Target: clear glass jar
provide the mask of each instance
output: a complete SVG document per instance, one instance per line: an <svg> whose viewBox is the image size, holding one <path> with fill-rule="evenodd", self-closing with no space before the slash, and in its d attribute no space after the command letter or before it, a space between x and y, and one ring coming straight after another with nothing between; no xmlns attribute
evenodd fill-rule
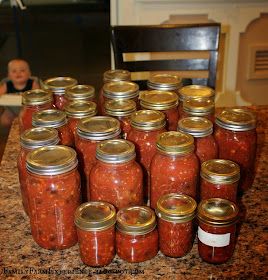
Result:
<svg viewBox="0 0 268 280"><path fill-rule="evenodd" d="M195 218L195 210L197 205L194 199L186 195L172 193L163 196L158 200L156 210L155 210L158 217L159 248L162 253L167 256L172 257L181 257L187 254L192 248L193 242L195 236L193 219Z"/></svg>
<svg viewBox="0 0 268 280"><path fill-rule="evenodd" d="M159 135L156 143L157 145L157 151L153 158L152 158L150 170L151 180L151 196L150 204L151 208L155 209L159 198L165 194L174 193L185 194L190 196L196 200L197 194L197 183L199 176L199 163L194 151L194 139L191 135L181 132L172 131L168 132L165 132Z"/></svg>
<svg viewBox="0 0 268 280"><path fill-rule="evenodd" d="M165 116L162 112L158 111L150 110L139 110L131 115L131 129L128 134L127 139L135 144L137 156L137 160L141 165L144 171L144 193L145 203L149 199L150 193L150 166L152 158L156 152L156 140L158 135L163 132L166 131L165 126L166 125Z"/></svg>
<svg viewBox="0 0 268 280"><path fill-rule="evenodd" d="M28 200L28 195L26 185L27 170L26 169L26 157L29 152L34 149L45 146L54 145L59 144L59 139L57 130L52 128L32 128L24 131L20 136L20 142L21 148L17 160L18 173L19 177L20 187L21 192L22 204L27 215L28 215L29 211Z"/></svg>
<svg viewBox="0 0 268 280"><path fill-rule="evenodd" d="M96 151L97 162L92 168L90 174L90 182L88 192L90 194L88 198L97 201L106 201L114 205L118 209L130 206L139 205L143 205L143 175L141 167L135 160L135 148L134 144L126 140L108 140L98 144Z"/></svg>
<svg viewBox="0 0 268 280"><path fill-rule="evenodd" d="M217 159L213 159L205 162L201 165L201 170L200 174L201 178L200 191L201 200L212 198L221 198L229 200L236 203L237 197L237 191L238 183L240 176L240 170L239 165L233 162L228 160Z"/></svg>
<svg viewBox="0 0 268 280"><path fill-rule="evenodd" d="M245 191L252 185L254 178L254 168L255 162L257 141L256 124L256 118L249 110L239 109L226 109L216 116L215 124L216 123L214 135L219 147L219 158L233 161L239 164L241 177L239 182L238 191L241 192Z"/></svg>
<svg viewBox="0 0 268 280"><path fill-rule="evenodd" d="M205 118L201 117L188 117L181 119L178 123L178 131L184 132L189 134L193 136L195 140L195 152L201 163L208 160L218 158L218 146L215 139L213 135L213 123L209 120Z"/></svg>
<svg viewBox="0 0 268 280"><path fill-rule="evenodd" d="M130 263L143 262L152 258L157 255L158 251L158 233L156 227L156 220L154 212L148 207L144 206L135 206L133 207L129 207L122 209L117 213L116 236L116 251L118 256L122 259Z"/></svg>
<svg viewBox="0 0 268 280"><path fill-rule="evenodd" d="M198 251L201 258L205 261L209 263L218 264L223 263L227 261L232 257L235 246L236 232L236 223L238 220L238 214L239 210L235 203L229 201L224 199L218 198L213 198L201 201L198 206L197 217L199 222L198 231Z"/></svg>
<svg viewBox="0 0 268 280"><path fill-rule="evenodd" d="M154 74L150 76L147 82L147 88L150 90L171 91L177 93L177 92L182 86L182 79L175 75L164 73L160 73L162 74Z"/></svg>
<svg viewBox="0 0 268 280"><path fill-rule="evenodd" d="M19 127L20 133L21 133L27 129L32 128L32 116L35 112L43 110L52 108L53 104L53 98L51 92L39 89L35 89L33 90L27 91L22 94L22 104L23 106L19 114Z"/></svg>
<svg viewBox="0 0 268 280"><path fill-rule="evenodd" d="M136 104L134 101L130 100L125 100L118 99L114 100L105 101L104 106L105 115L106 115L117 118L120 122L121 126L122 136L123 139L126 139L129 132L131 128L130 122L131 114L136 111Z"/></svg>
<svg viewBox="0 0 268 280"><path fill-rule="evenodd" d="M89 101L97 103L96 102L95 89L93 86L89 85L83 85L79 84L74 86L66 88L66 90L65 97L67 101L67 105L69 102L82 101Z"/></svg>
<svg viewBox="0 0 268 280"><path fill-rule="evenodd" d="M46 89L48 89L53 93L54 101L54 105L57 109L62 110L63 110L67 102L67 100L65 97L65 91L69 88L74 86L78 84L78 82L76 79L69 77L54 77L46 80L42 83L42 87Z"/></svg>
<svg viewBox="0 0 268 280"><path fill-rule="evenodd" d="M33 150L26 156L27 178L27 189L28 195L30 224L33 238L38 245L46 249L63 249L71 247L77 243L77 235L74 220L75 209L80 205L81 194L80 191L80 177L76 167L78 163L76 153L72 148L65 146L48 146Z"/></svg>
<svg viewBox="0 0 268 280"><path fill-rule="evenodd" d="M156 90L153 90L149 91L142 91L139 96L141 108L143 109L147 109L156 110L163 112L165 114L167 123L167 130L176 130L179 116L178 113L178 96L175 92L167 91Z"/></svg>
<svg viewBox="0 0 268 280"><path fill-rule="evenodd" d="M48 127L57 129L59 136L60 140L60 144L72 147L74 146L74 138L72 133L68 126L67 119L65 112L55 109L49 109L40 111L34 113L32 117L32 125L35 127Z"/></svg>
<svg viewBox="0 0 268 280"><path fill-rule="evenodd" d="M115 234L116 212L114 206L106 202L95 201L91 201L82 204L78 207L75 213L75 224L77 228L78 241L80 250L80 255L83 262L87 265L95 267L105 266L112 262L115 255Z"/></svg>

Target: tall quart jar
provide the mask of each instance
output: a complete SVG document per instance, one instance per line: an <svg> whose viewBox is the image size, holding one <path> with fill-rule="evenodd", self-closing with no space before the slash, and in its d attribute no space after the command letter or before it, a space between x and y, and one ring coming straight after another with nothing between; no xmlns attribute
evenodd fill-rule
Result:
<svg viewBox="0 0 268 280"><path fill-rule="evenodd" d="M48 147L39 148L32 151L26 156L27 178L27 187L29 207L29 214L32 234L33 238L38 245L46 249L63 249L71 247L77 243L77 235L74 220L75 209L80 205L80 177L77 168L77 160L76 153L72 148L65 146L46 146Z"/></svg>
<svg viewBox="0 0 268 280"><path fill-rule="evenodd" d="M35 127L48 127L57 129L58 131L59 136L60 140L60 144L73 147L74 145L74 140L73 135L67 123L67 118L65 112L55 109L46 109L48 110L44 110L34 113L32 117L32 125Z"/></svg>
<svg viewBox="0 0 268 280"><path fill-rule="evenodd" d="M210 198L212 199L203 200L199 203L198 207L197 216L199 222L198 229L198 251L201 258L205 261L209 263L218 264L226 262L232 257L234 251L235 245L236 235L235 237L236 229L236 224L238 220L238 216L239 210L235 203L224 199L218 198Z"/></svg>
<svg viewBox="0 0 268 280"><path fill-rule="evenodd" d="M97 146L96 153L97 162L92 168L90 174L90 182L88 192L89 194L88 199L99 201L105 201L111 203L118 209L130 206L139 205L143 205L143 175L141 167L135 160L136 153L134 144L129 141L121 139L122 140L108 140L98 144Z"/></svg>
<svg viewBox="0 0 268 280"><path fill-rule="evenodd" d="M165 116L162 112L153 110L139 110L131 115L131 129L128 134L127 139L135 144L137 156L137 160L141 165L143 169L144 173L144 197L146 202L149 197L150 193L150 166L152 158L156 152L156 140L158 135L166 130L165 125L166 125Z"/></svg>
<svg viewBox="0 0 268 280"><path fill-rule="evenodd" d="M122 259L130 263L144 262L153 258L158 252L158 233L156 227L156 220L154 212L149 207L143 206L135 206L122 209L117 213L116 236L116 251L118 256Z"/></svg>
<svg viewBox="0 0 268 280"><path fill-rule="evenodd" d="M254 167L255 163L257 139L256 126L256 119L254 115L249 110L239 109L226 109L216 116L215 137L219 147L219 158L233 161L239 164L240 168L240 174L241 176L238 188L239 192L245 191L252 185L254 178Z"/></svg>
<svg viewBox="0 0 268 280"><path fill-rule="evenodd" d="M197 205L194 199L186 195L172 193L163 196L158 200L156 210L155 209L158 219L159 247L160 251L165 255L171 257L181 257L187 254L192 248L193 242L195 236L194 225L193 219L195 218L195 210Z"/></svg>
<svg viewBox="0 0 268 280"><path fill-rule="evenodd" d="M67 101L67 103L77 101L91 101L96 103L95 89L94 87L90 85L85 85L79 84L74 86L66 88L66 90L65 97Z"/></svg>
<svg viewBox="0 0 268 280"><path fill-rule="evenodd" d="M75 222L77 229L78 240L80 251L80 255L82 260L85 264L90 266L97 267L108 265L113 259L115 255L115 234L116 212L114 206L106 202L95 201L91 201L82 204L78 207L75 213Z"/></svg>
<svg viewBox="0 0 268 280"><path fill-rule="evenodd" d="M22 94L22 104L23 106L19 114L19 125L20 133L27 129L32 128L32 116L35 112L43 110L52 108L53 104L53 97L51 93L51 92L44 90L39 89L35 89L33 90L27 91Z"/></svg>
<svg viewBox="0 0 268 280"><path fill-rule="evenodd" d="M178 130L182 132L187 133L193 136L195 141L195 152L201 163L208 160L218 158L218 146L215 139L213 135L213 123L209 120L205 118L201 117L187 117L181 119L178 123Z"/></svg>
<svg viewBox="0 0 268 280"><path fill-rule="evenodd" d="M153 90L170 91L177 93L177 92L182 86L182 80L178 76L166 73L163 73L159 74L155 74L150 76L147 82L147 87L149 90Z"/></svg>
<svg viewBox="0 0 268 280"><path fill-rule="evenodd" d="M75 79L71 77L54 77L46 80L42 83L42 87L45 89L49 89L53 94L55 107L60 110L63 110L65 105L66 105L67 101L65 97L65 92L67 89L77 85L78 81Z"/></svg>
<svg viewBox="0 0 268 280"><path fill-rule="evenodd" d="M212 198L221 198L229 200L236 203L237 197L237 189L240 176L240 170L239 165L234 162L229 160L217 159L213 159L205 162L201 165L201 170L200 174L201 178L200 191L200 199L202 200Z"/></svg>
<svg viewBox="0 0 268 280"><path fill-rule="evenodd" d="M174 131L166 132L160 134L157 139L157 151L152 159L150 168L151 170L150 174L151 178L151 197L150 206L154 209L156 208L158 199L165 194L176 193L188 195L195 199L197 196L197 183L199 176L199 163L194 151L194 138L190 135L185 133Z"/></svg>
<svg viewBox="0 0 268 280"><path fill-rule="evenodd" d="M18 171L20 186L22 202L25 211L28 216L29 211L28 200L28 195L26 185L27 170L26 169L26 157L29 152L34 149L39 148L44 146L55 145L59 143L59 139L57 130L52 128L45 128L39 127L41 128L33 128L25 130L20 136L20 145L21 147L17 162Z"/></svg>
<svg viewBox="0 0 268 280"><path fill-rule="evenodd" d="M140 96L139 96L141 108L143 109L147 109L156 110L163 112L165 114L167 123L167 130L176 130L179 116L178 113L178 96L175 92L167 91L156 90L153 90L149 91L144 91L140 92Z"/></svg>

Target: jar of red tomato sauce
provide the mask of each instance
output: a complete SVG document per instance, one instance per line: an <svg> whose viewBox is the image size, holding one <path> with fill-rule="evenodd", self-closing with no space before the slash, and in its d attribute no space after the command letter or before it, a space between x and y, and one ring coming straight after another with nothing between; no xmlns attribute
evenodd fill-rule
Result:
<svg viewBox="0 0 268 280"><path fill-rule="evenodd" d="M164 73L160 74L154 74L150 76L147 82L147 87L150 91L151 90L172 91L177 93L177 92L182 86L182 80L178 76L170 74Z"/></svg>
<svg viewBox="0 0 268 280"><path fill-rule="evenodd" d="M52 108L53 102L53 98L51 92L39 89L36 89L24 92L23 91L22 98L22 104L23 106L19 114L19 125L20 133L27 129L32 128L32 116L35 112L43 110Z"/></svg>
<svg viewBox="0 0 268 280"><path fill-rule="evenodd" d="M58 131L59 136L60 140L60 144L68 146L74 146L74 140L73 135L67 123L67 118L65 112L55 109L46 109L48 110L44 110L34 113L32 117L32 125L35 127L49 127L57 129Z"/></svg>
<svg viewBox="0 0 268 280"><path fill-rule="evenodd" d="M29 210L28 201L28 197L26 185L27 170L26 169L26 157L29 152L34 149L45 146L54 145L59 144L59 139L57 130L52 128L45 128L39 127L41 128L33 128L25 130L20 136L20 145L21 147L17 162L18 171L20 186L22 202L25 211L28 216Z"/></svg>
<svg viewBox="0 0 268 280"><path fill-rule="evenodd" d="M121 126L122 136L123 139L126 139L129 132L131 128L130 122L131 114L136 111L136 103L132 100L127 100L118 99L114 100L110 100L105 102L104 105L105 115L106 115L117 118L120 122Z"/></svg>
<svg viewBox="0 0 268 280"><path fill-rule="evenodd" d="M77 235L74 220L74 214L76 209L80 204L80 177L77 168L77 159L75 150L66 146L48 146L33 150L26 156L27 178L26 180L29 206L29 213L32 236L38 245L46 249L63 249L68 248L76 244L77 240Z"/></svg>
<svg viewBox="0 0 268 280"><path fill-rule="evenodd" d="M80 250L80 255L82 260L85 264L90 266L97 267L108 265L113 259L115 255L115 234L116 212L114 206L106 202L97 201L91 201L82 204L78 207L75 213L75 224L77 228L78 241Z"/></svg>
<svg viewBox="0 0 268 280"><path fill-rule="evenodd" d="M97 145L96 154L97 162L92 168L90 174L90 182L88 191L89 195L88 199L99 201L106 201L114 205L118 209L130 206L143 204L143 175L141 167L135 160L136 153L134 144L129 141L121 139L122 140L109 140L101 142Z"/></svg>
<svg viewBox="0 0 268 280"><path fill-rule="evenodd" d="M65 97L65 91L69 88L75 86L79 82L75 79L70 77L54 77L46 80L42 83L42 87L49 90L53 93L55 107L60 110L63 110L65 105L66 105L67 101Z"/></svg>
<svg viewBox="0 0 268 280"><path fill-rule="evenodd" d="M181 257L187 254L191 249L193 244L194 236L195 238L193 220L195 217L195 210L197 205L194 199L186 195L172 193L163 196L158 200L156 210L155 210L158 217L158 221L159 245L160 251L165 255L171 257Z"/></svg>
<svg viewBox="0 0 268 280"><path fill-rule="evenodd" d="M196 200L197 194L197 181L199 177L199 163L194 151L194 138L190 135L185 133L174 131L161 133L158 137L157 142L157 151L153 158L152 158L150 170L151 182L151 199L150 204L151 208L155 209L159 198L165 194L174 193L185 194L190 196Z"/></svg>
<svg viewBox="0 0 268 280"><path fill-rule="evenodd" d="M149 91L142 91L139 96L141 108L146 109L157 110L162 112L165 114L167 123L167 130L176 130L179 116L178 113L178 96L175 92L167 91L155 90L151 90Z"/></svg>
<svg viewBox="0 0 268 280"><path fill-rule="evenodd" d="M122 209L117 213L116 236L116 251L118 256L122 259L128 262L132 263L143 262L152 259L158 252L158 233L156 227L156 220L154 212L149 207L143 206L134 206Z"/></svg>
<svg viewBox="0 0 268 280"><path fill-rule="evenodd" d="M144 197L146 202L149 197L150 193L150 166L152 158L156 152L156 140L158 135L166 130L165 125L166 125L165 116L162 112L153 110L139 110L131 115L131 129L127 136L127 140L129 140L135 144L137 156L137 160L141 165L143 169L144 173Z"/></svg>
<svg viewBox="0 0 268 280"><path fill-rule="evenodd" d="M240 174L241 176L238 188L239 192L245 191L252 185L254 178L254 167L255 163L257 139L256 128L256 119L254 115L248 110L240 109L226 109L221 112L216 118L215 137L219 147L219 158L231 160L239 164L240 168Z"/></svg>
<svg viewBox="0 0 268 280"><path fill-rule="evenodd" d="M181 119L178 123L178 130L182 132L187 133L193 136L195 141L195 152L201 163L210 159L218 158L218 146L215 139L213 135L213 123L209 120L205 118L201 117L187 117Z"/></svg>
<svg viewBox="0 0 268 280"><path fill-rule="evenodd" d="M79 84L68 88L66 90L65 97L67 101L67 103L77 101L91 101L96 103L95 89L93 86L89 85L83 85Z"/></svg>
<svg viewBox="0 0 268 280"><path fill-rule="evenodd" d="M240 170L239 165L234 162L229 160L217 159L213 159L205 162L201 165L201 173L200 171L201 181L200 189L201 195L201 200L212 198L221 198L229 200L236 203L237 195L237 191L238 183L240 176Z"/></svg>
<svg viewBox="0 0 268 280"><path fill-rule="evenodd" d="M235 203L224 199L218 198L211 198L206 200L202 200L198 205L197 216L199 222L198 231L198 251L201 258L205 261L209 263L218 264L223 263L227 261L232 257L234 250L235 246L235 242L236 224L238 220L238 216L239 210Z"/></svg>

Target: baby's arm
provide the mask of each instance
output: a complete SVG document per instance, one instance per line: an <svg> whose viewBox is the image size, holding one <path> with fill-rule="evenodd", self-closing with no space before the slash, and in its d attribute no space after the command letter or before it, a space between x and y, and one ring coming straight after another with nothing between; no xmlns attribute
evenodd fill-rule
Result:
<svg viewBox="0 0 268 280"><path fill-rule="evenodd" d="M0 96L8 92L7 91L6 83L1 83L0 86Z"/></svg>

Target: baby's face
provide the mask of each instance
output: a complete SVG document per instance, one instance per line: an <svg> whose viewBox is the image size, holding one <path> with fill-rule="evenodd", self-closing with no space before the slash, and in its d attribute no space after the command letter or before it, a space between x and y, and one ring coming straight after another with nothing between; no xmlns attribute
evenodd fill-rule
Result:
<svg viewBox="0 0 268 280"><path fill-rule="evenodd" d="M29 78L31 74L30 71L28 64L26 62L17 60L19 61L13 61L9 64L8 71L8 76L10 80L14 83L25 83Z"/></svg>

